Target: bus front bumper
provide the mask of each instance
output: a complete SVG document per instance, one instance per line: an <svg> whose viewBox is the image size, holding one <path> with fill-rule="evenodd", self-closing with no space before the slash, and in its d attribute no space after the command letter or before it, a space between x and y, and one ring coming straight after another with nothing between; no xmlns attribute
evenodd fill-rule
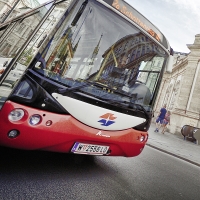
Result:
<svg viewBox="0 0 200 200"><path fill-rule="evenodd" d="M90 127L77 120L70 115L58 114L32 108L9 101L6 101L0 112L0 145L15 148L27 150L43 150L48 151L70 153L74 152L75 153L95 155L118 156L133 157L139 155L142 151L148 139L148 133L132 129L128 129L120 131L106 131ZM24 116L19 121L10 121L8 115L15 109L22 109L24 112ZM88 152L75 150L75 146L79 145L90 145L90 148ZM97 150L101 147L106 147L109 149L104 153L100 154ZM41 116L39 121L35 126L34 124L38 116ZM30 118L32 118L32 122L30 123ZM96 147L96 151L92 150ZM37 116L34 118L31 116Z"/></svg>

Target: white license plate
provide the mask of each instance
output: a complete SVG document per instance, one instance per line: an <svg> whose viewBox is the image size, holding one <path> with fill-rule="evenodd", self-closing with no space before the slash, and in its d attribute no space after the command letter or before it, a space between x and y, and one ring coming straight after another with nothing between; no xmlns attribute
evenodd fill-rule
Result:
<svg viewBox="0 0 200 200"><path fill-rule="evenodd" d="M73 147L71 151L71 152L75 153L84 154L102 155L106 154L109 148L109 146L105 146L99 145L88 144L76 142Z"/></svg>

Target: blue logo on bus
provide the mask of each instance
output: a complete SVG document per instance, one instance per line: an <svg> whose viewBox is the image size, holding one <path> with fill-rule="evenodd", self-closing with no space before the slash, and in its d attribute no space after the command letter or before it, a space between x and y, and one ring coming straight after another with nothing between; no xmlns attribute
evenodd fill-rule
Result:
<svg viewBox="0 0 200 200"><path fill-rule="evenodd" d="M113 120L117 118L113 116L115 115L114 114L108 113L105 114L99 117L102 118L102 119L97 122L100 122L102 126L109 126L114 123L116 122Z"/></svg>

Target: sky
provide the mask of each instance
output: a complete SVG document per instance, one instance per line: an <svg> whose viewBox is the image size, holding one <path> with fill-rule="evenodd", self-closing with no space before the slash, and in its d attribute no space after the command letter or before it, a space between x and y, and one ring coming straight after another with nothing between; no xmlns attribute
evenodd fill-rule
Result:
<svg viewBox="0 0 200 200"><path fill-rule="evenodd" d="M131 5L149 20L163 33L169 42L170 46L176 51L181 52L188 53L191 51L187 48L187 44L194 44L195 35L200 34L200 0L124 0ZM37 0L41 3L47 2L47 0Z"/></svg>
<svg viewBox="0 0 200 200"><path fill-rule="evenodd" d="M176 51L181 52L188 53L191 51L187 48L187 44L193 44L195 39L195 35L200 34L200 0L125 0L132 6L153 23L165 36L169 42L170 46Z"/></svg>

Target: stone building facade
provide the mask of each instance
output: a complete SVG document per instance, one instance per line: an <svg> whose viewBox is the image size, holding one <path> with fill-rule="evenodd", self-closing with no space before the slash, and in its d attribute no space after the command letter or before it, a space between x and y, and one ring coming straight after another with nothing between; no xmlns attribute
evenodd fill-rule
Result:
<svg viewBox="0 0 200 200"><path fill-rule="evenodd" d="M6 16L10 11L14 7L15 7L12 12L7 19L14 17L27 11L40 5L40 3L36 0L4 0L0 0L0 22L4 21L4 19Z"/></svg>
<svg viewBox="0 0 200 200"><path fill-rule="evenodd" d="M185 125L189 125L200 128L200 68L200 34L197 34L193 44L188 44L187 46L191 52L189 54L177 52L175 52L174 59L173 69L171 74L165 73L162 82L155 107L155 115L156 117L161 107L165 104L167 105L167 109L171 111L171 122L169 128L168 126L168 131L173 134L181 134L181 128Z"/></svg>
<svg viewBox="0 0 200 200"><path fill-rule="evenodd" d="M29 11L29 15L28 15L22 20L16 20L9 24L8 28L1 28L0 33L0 65L4 63L6 59L8 62L11 58L15 57L20 49L35 29L45 15L48 11L48 7L47 9L46 6L35 8L35 10ZM33 57L37 52L42 43L51 32L55 26L58 20L59 20L66 9L69 6L70 0L69 0L57 5L56 5L54 9L41 27L36 34L27 47L24 51L18 62L22 64L27 66L30 62ZM31 0L23 1L21 0L15 10L19 11L18 6L28 6L33 5L33 2L36 2L34 6L38 5L36 0ZM29 4L25 4L25 2L29 2ZM13 16L10 18L14 18ZM6 6L8 5L3 5Z"/></svg>

